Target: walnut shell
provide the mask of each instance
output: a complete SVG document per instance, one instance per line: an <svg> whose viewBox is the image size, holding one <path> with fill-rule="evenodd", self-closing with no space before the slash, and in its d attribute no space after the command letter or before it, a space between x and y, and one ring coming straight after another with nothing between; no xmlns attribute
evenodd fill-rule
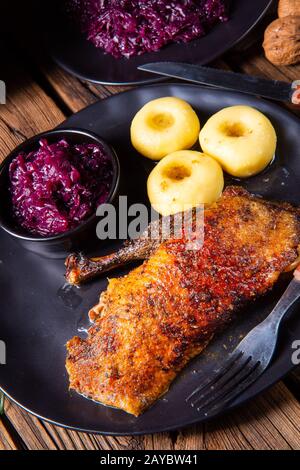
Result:
<svg viewBox="0 0 300 470"><path fill-rule="evenodd" d="M300 16L287 16L289 17L280 18L271 23L265 32L265 37L263 45L267 59L275 65L291 65L300 62Z"/></svg>
<svg viewBox="0 0 300 470"><path fill-rule="evenodd" d="M278 14L280 18L290 16L300 16L300 1L298 0L279 0Z"/></svg>

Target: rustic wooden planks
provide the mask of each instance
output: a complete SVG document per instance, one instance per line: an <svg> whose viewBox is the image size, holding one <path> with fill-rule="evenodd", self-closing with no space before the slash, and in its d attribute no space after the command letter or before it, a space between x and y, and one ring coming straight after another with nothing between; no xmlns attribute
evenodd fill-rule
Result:
<svg viewBox="0 0 300 470"><path fill-rule="evenodd" d="M85 449L90 450L120 450L124 449L167 450L272 450L300 450L300 404L283 383L279 383L271 390L251 403L240 408L229 415L215 421L176 432L135 437L116 437L84 434L54 426L48 423L44 423L27 413L11 402L7 401L5 408L6 416L10 423L10 427L15 429L24 447L33 450L42 450L46 449L59 450ZM21 449L20 444L16 444L4 423L0 419L0 449Z"/></svg>
<svg viewBox="0 0 300 470"><path fill-rule="evenodd" d="M13 441L12 437L10 433L4 424L4 422L1 418L0 423L0 450L17 450L18 448L14 441Z"/></svg>

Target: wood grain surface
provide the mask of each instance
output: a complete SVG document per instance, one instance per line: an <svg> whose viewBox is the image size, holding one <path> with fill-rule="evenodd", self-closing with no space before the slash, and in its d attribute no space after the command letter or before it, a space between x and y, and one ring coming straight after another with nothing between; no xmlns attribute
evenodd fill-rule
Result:
<svg viewBox="0 0 300 470"><path fill-rule="evenodd" d="M0 417L0 450L25 449L55 450L64 449L86 449L90 450L103 449L189 450L200 449L238 449L300 449L300 369L296 369L290 376L261 396L222 419L176 432L136 437L112 437L79 433L57 427L33 417L6 399L3 413ZM0 160L4 159L8 152L25 139L37 133L53 128L63 121L66 117L92 103L128 88L107 86L98 86L78 80L57 67L46 56L42 56L24 42L8 40L0 36L0 52L2 63L0 79L5 80L7 87L7 105L0 105ZM254 75L289 81L300 78L300 66L278 68L267 62L258 43L249 48L249 44L230 53L212 65L219 68L245 72ZM294 108L291 111L299 115L299 111Z"/></svg>

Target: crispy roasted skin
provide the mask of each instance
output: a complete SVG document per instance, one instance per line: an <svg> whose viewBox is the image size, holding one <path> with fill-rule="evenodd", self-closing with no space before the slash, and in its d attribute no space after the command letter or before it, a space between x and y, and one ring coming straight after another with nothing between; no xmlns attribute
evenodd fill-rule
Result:
<svg viewBox="0 0 300 470"><path fill-rule="evenodd" d="M70 379L70 388L101 403L119 408L137 416L167 391L174 378L189 360L201 352L214 335L225 327L245 303L265 293L273 286L281 272L297 259L300 239L300 226L299 211L286 204L275 204L254 197L241 188L229 187L215 206L205 211L205 235L203 248L197 251L187 250L185 239L164 241L144 263L122 278L110 280L107 291L101 295L100 302L91 312L96 321L89 331L87 339L73 338L67 343L68 355L66 365Z"/></svg>

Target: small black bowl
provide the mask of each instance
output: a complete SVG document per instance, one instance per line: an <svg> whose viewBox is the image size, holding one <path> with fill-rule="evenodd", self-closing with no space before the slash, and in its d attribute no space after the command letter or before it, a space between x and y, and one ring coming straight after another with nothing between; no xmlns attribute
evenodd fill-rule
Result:
<svg viewBox="0 0 300 470"><path fill-rule="evenodd" d="M55 236L45 237L31 234L17 224L12 215L11 198L9 192L9 166L11 162L19 153L23 152L28 153L37 149L40 139L45 138L50 144L64 138L70 143L76 144L87 143L95 143L101 145L110 157L113 165L113 179L110 192L108 196L107 203L112 203L116 197L118 192L120 176L120 167L118 158L113 148L109 145L97 135L91 132L80 129L70 128L71 129L54 130L42 133L31 138L20 145L13 151L8 156L0 166L0 196L1 200L0 209L0 227L12 236L28 250L50 258L64 258L68 252L75 250L79 250L91 244L96 238L96 228L97 220L96 213L91 216L77 227L64 233Z"/></svg>

